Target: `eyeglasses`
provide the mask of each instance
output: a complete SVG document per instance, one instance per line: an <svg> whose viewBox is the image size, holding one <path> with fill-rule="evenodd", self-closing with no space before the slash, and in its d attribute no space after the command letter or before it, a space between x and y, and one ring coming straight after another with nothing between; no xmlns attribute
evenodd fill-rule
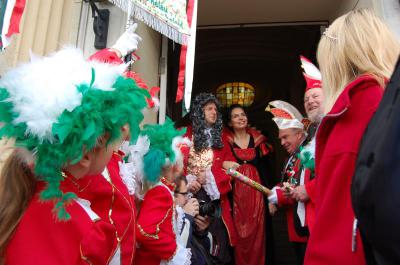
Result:
<svg viewBox="0 0 400 265"><path fill-rule="evenodd" d="M173 193L183 195L184 196L188 199L191 199L193 195L192 194L191 192L180 192L176 191Z"/></svg>

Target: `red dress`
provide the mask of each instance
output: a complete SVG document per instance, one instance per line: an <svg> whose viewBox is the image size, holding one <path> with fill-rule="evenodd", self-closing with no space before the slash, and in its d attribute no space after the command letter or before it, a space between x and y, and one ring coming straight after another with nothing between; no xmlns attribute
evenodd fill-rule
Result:
<svg viewBox="0 0 400 265"><path fill-rule="evenodd" d="M372 76L361 76L347 86L337 99L331 111L322 121L316 136L316 165L315 169L316 177L316 201L315 222L309 240L305 258L305 265L334 265L338 264L349 265L358 265L365 264L364 252L359 233L353 227L355 217L351 203L350 187L355 168L355 164L362 136L383 95L383 89ZM356 243L356 248L352 249L352 243ZM352 236L355 231L357 236Z"/></svg>
<svg viewBox="0 0 400 265"><path fill-rule="evenodd" d="M265 228L265 206L263 194L255 190L247 185L240 182L236 181L233 188L233 218L237 233L237 244L235 250L235 263L239 265L242 264L256 265L265 263L265 251L266 247ZM268 154L269 150L265 145L266 138L255 130L249 129L250 139L248 147L243 149L234 143L233 136L229 131L227 134L227 138L231 147L233 154L237 161L241 165L237 170L254 181L261 183L260 176L254 163L263 155Z"/></svg>

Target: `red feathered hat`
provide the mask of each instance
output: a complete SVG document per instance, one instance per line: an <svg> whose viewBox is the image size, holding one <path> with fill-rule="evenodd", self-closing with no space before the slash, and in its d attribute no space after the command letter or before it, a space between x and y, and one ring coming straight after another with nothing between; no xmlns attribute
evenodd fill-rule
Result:
<svg viewBox="0 0 400 265"><path fill-rule="evenodd" d="M158 87L152 87L150 90L144 80L136 73L132 71L128 71L124 73L124 75L125 77L133 79L137 84L140 88L147 90L150 94L151 98L147 99L147 103L149 108L154 108L154 107L158 108L159 102L157 95L160 90L160 88Z"/></svg>
<svg viewBox="0 0 400 265"><path fill-rule="evenodd" d="M300 58L302 67L304 72L303 73L304 77L306 81L306 87L305 91L306 91L313 88L321 88L321 74L317 67L309 60L305 57L301 55Z"/></svg>

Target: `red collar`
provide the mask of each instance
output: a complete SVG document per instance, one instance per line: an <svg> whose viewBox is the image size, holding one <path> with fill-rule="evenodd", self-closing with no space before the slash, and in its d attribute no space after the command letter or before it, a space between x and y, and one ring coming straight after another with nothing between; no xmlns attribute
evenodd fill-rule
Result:
<svg viewBox="0 0 400 265"><path fill-rule="evenodd" d="M86 176L82 178L78 179L76 179L73 175L66 171L63 171L62 173L64 180L61 185L64 192L66 191L70 191L76 193L84 192L90 185L92 181L91 177L90 176Z"/></svg>
<svg viewBox="0 0 400 265"><path fill-rule="evenodd" d="M257 130L253 128L246 128L246 132L252 136L254 140L255 147L256 147L260 144L268 139ZM234 132L231 130L227 128L223 128L223 138L225 137L226 140L231 144L235 143L234 142Z"/></svg>
<svg viewBox="0 0 400 265"><path fill-rule="evenodd" d="M378 84L378 81L372 76L367 74L365 75L359 76L358 78L348 84L339 96L336 101L334 105L330 111L327 115L329 117L337 117L342 115L351 105L351 98L354 93L365 88L368 85L372 83L373 84Z"/></svg>
<svg viewBox="0 0 400 265"><path fill-rule="evenodd" d="M126 155L123 151L119 150L117 151L113 151L113 154L117 156L122 160Z"/></svg>
<svg viewBox="0 0 400 265"><path fill-rule="evenodd" d="M171 192L174 192L176 187L177 186L173 183L169 181L164 177L163 176L160 180L161 184L162 183L169 188Z"/></svg>

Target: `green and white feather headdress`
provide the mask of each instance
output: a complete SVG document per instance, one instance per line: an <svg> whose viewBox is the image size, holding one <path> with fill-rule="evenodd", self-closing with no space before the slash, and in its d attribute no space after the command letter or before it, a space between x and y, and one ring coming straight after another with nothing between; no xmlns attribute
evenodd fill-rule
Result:
<svg viewBox="0 0 400 265"><path fill-rule="evenodd" d="M186 133L186 129L180 130L175 129L174 124L168 117L164 124L145 125L140 135L147 137L150 142L150 147L148 152L143 156L143 174L145 179L151 183L157 183L161 175L162 169L165 166L171 164L182 163L183 157L180 148L181 145L191 145L191 141L187 138L183 138L182 135Z"/></svg>
<svg viewBox="0 0 400 265"><path fill-rule="evenodd" d="M80 51L75 49L65 49L49 57L43 58L36 58L31 62L21 66L5 74L0 81L0 123L4 123L0 130L0 137L16 138L16 145L30 150L35 157L34 172L38 179L47 182L47 186L41 194L41 199L46 200L55 199L57 202L55 208L60 219L67 219L71 216L64 209L64 203L75 195L69 193L64 194L60 189L63 165L77 163L83 156L82 150L90 150L94 148L98 139L106 133L110 135L109 142L119 138L121 133L120 129L125 123L129 124L133 140L137 138L140 132L139 124L143 118L142 109L146 107L146 97L150 97L147 91L138 87L133 80L122 76L126 65L115 65L86 61Z"/></svg>

